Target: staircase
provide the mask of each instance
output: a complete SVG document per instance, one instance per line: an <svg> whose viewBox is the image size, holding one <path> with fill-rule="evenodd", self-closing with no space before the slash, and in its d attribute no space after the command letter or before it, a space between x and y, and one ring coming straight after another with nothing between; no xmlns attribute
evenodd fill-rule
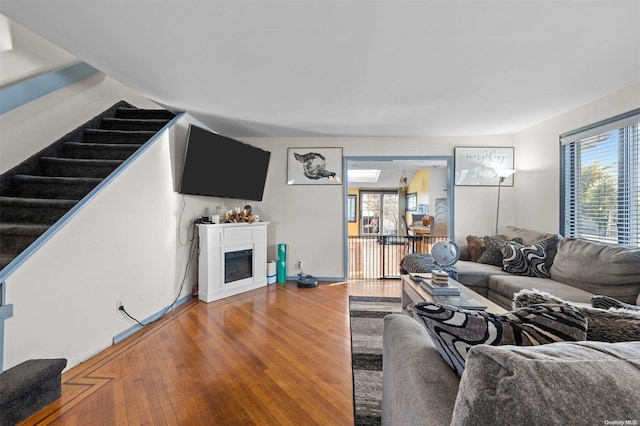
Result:
<svg viewBox="0 0 640 426"><path fill-rule="evenodd" d="M0 271L6 266L110 174L169 122L176 115L166 110L140 109L121 101L19 165L0 176Z"/></svg>

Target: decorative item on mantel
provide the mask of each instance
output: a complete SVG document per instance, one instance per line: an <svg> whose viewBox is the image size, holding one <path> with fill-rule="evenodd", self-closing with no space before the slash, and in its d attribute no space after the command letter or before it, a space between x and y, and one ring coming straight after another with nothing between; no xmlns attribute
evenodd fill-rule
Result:
<svg viewBox="0 0 640 426"><path fill-rule="evenodd" d="M223 223L253 223L257 217L252 213L252 209L250 205L246 205L244 209L237 208L233 210L227 212L223 219Z"/></svg>

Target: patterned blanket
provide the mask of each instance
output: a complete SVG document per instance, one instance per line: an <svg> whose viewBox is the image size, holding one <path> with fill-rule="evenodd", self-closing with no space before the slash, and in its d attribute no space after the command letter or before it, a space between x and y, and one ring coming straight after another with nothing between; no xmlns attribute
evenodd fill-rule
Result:
<svg viewBox="0 0 640 426"><path fill-rule="evenodd" d="M433 270L442 270L448 273L450 277L457 281L458 277L458 273L455 266L446 266L441 268L439 265L435 264L433 257L429 254L412 253L405 256L400 262L400 270L401 274L414 273L427 273Z"/></svg>

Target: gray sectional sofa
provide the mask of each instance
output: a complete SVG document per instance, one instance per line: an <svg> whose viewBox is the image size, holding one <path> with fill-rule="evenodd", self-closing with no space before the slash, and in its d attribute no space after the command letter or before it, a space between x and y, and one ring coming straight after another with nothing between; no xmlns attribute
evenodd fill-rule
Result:
<svg viewBox="0 0 640 426"><path fill-rule="evenodd" d="M382 421L384 425L449 425L640 424L640 341L613 343L595 341L559 342L537 346L504 346L476 345L468 349L464 374L460 377L443 358L426 328L415 319L405 315L388 315L384 320L383 343L383 394ZM549 278L521 276L506 272L498 266L470 261L469 247L462 247L462 260L457 263L458 281L510 311L514 293L524 289L536 289L571 302L588 303L594 294L606 295L631 304L640 305L640 249L591 242L509 226L503 232L507 239L521 238L525 245L544 240L549 248L547 260Z"/></svg>
<svg viewBox="0 0 640 426"><path fill-rule="evenodd" d="M481 345L472 347L467 354L465 373L460 377L442 358L425 328L414 319L406 315L394 314L385 317L383 340L383 389L382 424L391 426L410 425L587 425L640 424L640 342L609 343L588 341L578 342L561 342L537 346L497 346Z"/></svg>
<svg viewBox="0 0 640 426"><path fill-rule="evenodd" d="M505 271L499 266L471 261L470 248L466 245L461 246L461 259L455 266L458 272L458 281L478 293L506 309L510 309L514 294L523 289L535 289L552 294L562 299L574 302L589 303L593 294L600 294L612 297L627 303L640 305L640 248L625 247L572 238L563 238L558 234L540 232L508 225L501 234L508 240L521 239L525 246L543 241L548 246L546 263L550 277L544 278L515 275Z"/></svg>

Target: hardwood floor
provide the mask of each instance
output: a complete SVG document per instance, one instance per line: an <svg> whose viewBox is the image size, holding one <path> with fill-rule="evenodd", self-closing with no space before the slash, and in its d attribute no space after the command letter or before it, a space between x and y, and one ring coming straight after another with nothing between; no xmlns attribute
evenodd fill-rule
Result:
<svg viewBox="0 0 640 426"><path fill-rule="evenodd" d="M125 340L107 349L91 359L63 373L61 398L26 420L23 424L82 425L245 425L249 424L278 425L353 425L353 416L348 295L401 296L400 280L339 282L323 283L314 288L298 288L295 282L277 284L207 304L194 299Z"/></svg>

